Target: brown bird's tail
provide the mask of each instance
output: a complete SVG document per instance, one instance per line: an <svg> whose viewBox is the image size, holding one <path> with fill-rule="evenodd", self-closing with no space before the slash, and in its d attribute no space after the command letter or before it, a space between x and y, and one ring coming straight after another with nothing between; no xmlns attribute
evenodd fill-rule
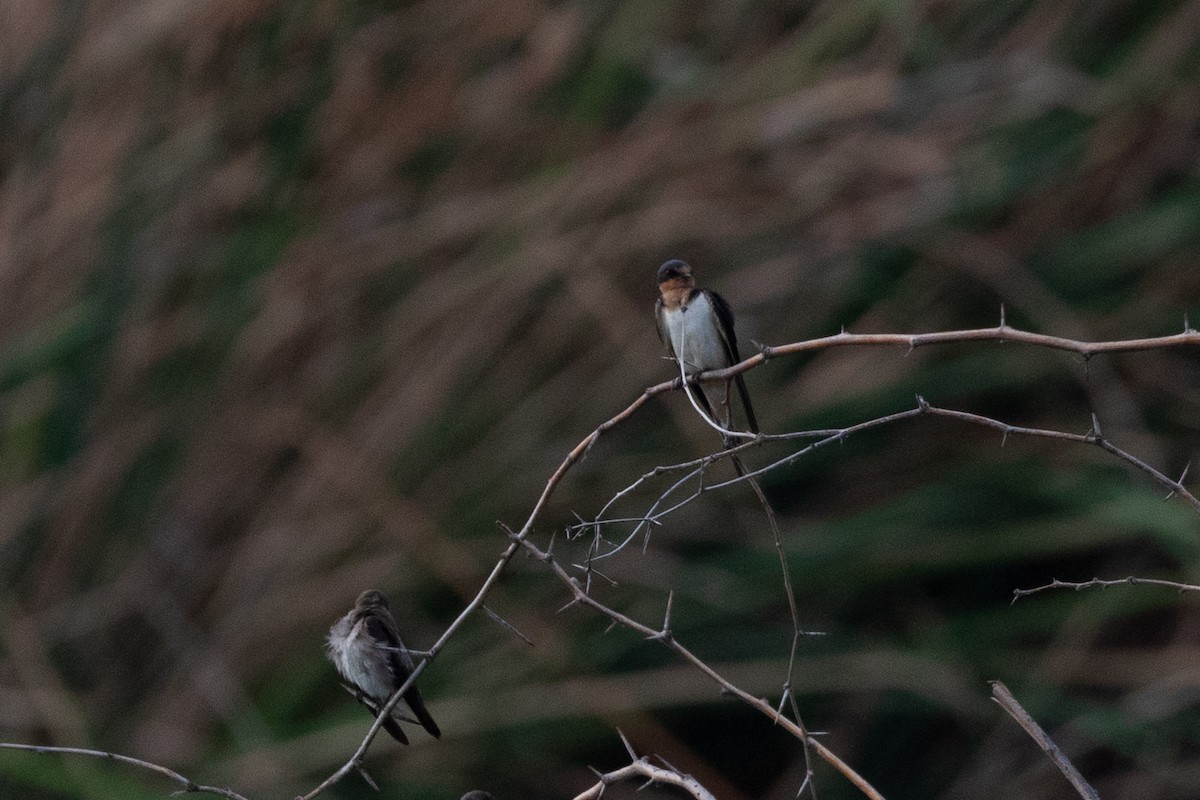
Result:
<svg viewBox="0 0 1200 800"><path fill-rule="evenodd" d="M428 733L436 738L440 738L441 731L424 704L423 699L415 688L411 688L405 695L404 699L422 726ZM410 742L400 725L399 721L395 715L402 713L397 706L383 723L383 728L395 739L399 742L406 745ZM371 711L377 718L379 707L365 697L359 698Z"/></svg>
<svg viewBox="0 0 1200 800"><path fill-rule="evenodd" d="M406 745L409 744L409 740L398 722L393 718L389 716L383 723L383 728L395 739L399 742Z"/></svg>
<svg viewBox="0 0 1200 800"><path fill-rule="evenodd" d="M408 689L405 695L405 700L415 715L418 721L429 734L436 738L440 738L441 732L438 726L427 709L420 694L415 687Z"/></svg>
<svg viewBox="0 0 1200 800"><path fill-rule="evenodd" d="M384 721L382 725L384 729L396 740L402 744L406 745L410 743L406 735L396 719L390 715ZM374 717L378 718L381 706L372 699L356 689L355 694L356 699L370 711Z"/></svg>

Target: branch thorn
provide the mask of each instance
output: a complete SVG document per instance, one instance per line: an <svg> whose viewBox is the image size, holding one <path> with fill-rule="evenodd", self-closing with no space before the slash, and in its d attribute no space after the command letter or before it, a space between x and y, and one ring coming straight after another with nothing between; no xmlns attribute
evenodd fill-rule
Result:
<svg viewBox="0 0 1200 800"><path fill-rule="evenodd" d="M356 770L368 785L376 792L381 792L378 786L370 776L362 765L356 762L354 765Z"/></svg>
<svg viewBox="0 0 1200 800"><path fill-rule="evenodd" d="M522 640L528 645L534 647L534 642L510 623L505 620L497 613L491 609L484 603L481 607L487 615L499 624L506 628Z"/></svg>
<svg viewBox="0 0 1200 800"><path fill-rule="evenodd" d="M632 761L637 761L639 757L637 755L634 749L626 736L620 728L617 728L617 732L629 755Z"/></svg>

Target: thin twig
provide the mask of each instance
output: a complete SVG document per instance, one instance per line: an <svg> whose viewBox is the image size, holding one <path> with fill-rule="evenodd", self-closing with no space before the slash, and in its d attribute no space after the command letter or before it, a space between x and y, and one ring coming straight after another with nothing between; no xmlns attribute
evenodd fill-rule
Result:
<svg viewBox="0 0 1200 800"><path fill-rule="evenodd" d="M1088 783L1060 749L1026 710L1022 707L1004 684L1000 681L992 681L992 697L1029 735L1043 750L1055 764L1084 800L1100 800L1098 793Z"/></svg>
<svg viewBox="0 0 1200 800"><path fill-rule="evenodd" d="M182 788L176 793L206 793L220 796L232 800L248 800L244 796L231 789L198 784L185 776L167 767L129 756L109 752L83 748L29 745L14 743L0 743L2 749L21 750L44 754L65 754L90 756L115 761L158 773L180 784Z"/></svg>
<svg viewBox="0 0 1200 800"><path fill-rule="evenodd" d="M812 751L810 744L813 732L809 731L809 736L802 740L802 747L804 755L805 769L805 778L797 792L797 797L801 796L806 788L809 790L812 800L817 800L817 791L814 779L814 772L811 755ZM787 697L798 725L807 731L801 718L794 692L788 692Z"/></svg>
<svg viewBox="0 0 1200 800"><path fill-rule="evenodd" d="M697 473L691 472L662 492L642 517L637 517L638 525L651 524L661 525L664 518L695 500L703 493L726 488L744 481L752 481L764 474L792 464L826 446L842 441L859 432L924 415L947 418L1000 431L1005 442L1010 436L1052 439L1096 446L1144 473L1168 491L1168 498L1177 496L1200 513L1200 500L1181 483L1186 471L1176 480L1115 445L1101 434L1094 424L1092 430L1084 434L1017 426L978 414L936 407L918 396L918 408L883 416L833 431L822 431L824 437L762 467L722 482L708 484L672 505L664 507L665 501ZM732 458L743 449L759 446L762 442L757 440L731 449L709 454L702 459L655 468L657 473L664 473L701 462L707 465L724 458ZM606 558L622 550L641 527L635 527L633 534L608 551L594 558ZM597 527L617 522L617 520L595 519L586 524Z"/></svg>
<svg viewBox="0 0 1200 800"><path fill-rule="evenodd" d="M790 694L799 639L802 634L799 615L790 573L788 561L776 515L758 481L751 479L749 483L767 518L773 541L779 560L785 593L788 605L792 626L792 632L787 669L783 689L784 698ZM744 466L737 456L732 456L733 462L738 471L745 472Z"/></svg>
<svg viewBox="0 0 1200 800"><path fill-rule="evenodd" d="M1097 446L1148 475L1174 495L1178 495L1200 513L1200 501L1181 482L1171 478L1124 450L1114 445L1100 433L1098 425L1093 414L1093 429L1086 434L1075 434L1051 430L1021 427L1007 424L991 418L971 413L937 408L929 405L919 398L922 410L926 413L955 419L1000 430L1005 435L1017 435L1038 438L1048 438Z"/></svg>
<svg viewBox="0 0 1200 800"><path fill-rule="evenodd" d="M1063 581L1058 579L1053 579L1051 583L1028 589L1013 589L1013 602L1022 597L1054 589L1072 589L1078 591L1086 588L1097 587L1103 588L1120 585L1150 585L1171 588L1180 592L1193 591L1200 591L1200 585L1182 583L1169 580L1130 576L1120 579L1106 579L1094 578L1090 580L1078 582Z"/></svg>
<svg viewBox="0 0 1200 800"><path fill-rule="evenodd" d="M530 646L534 646L534 642L514 626L486 605L482 605L482 609L489 617L519 638L526 644Z"/></svg>
<svg viewBox="0 0 1200 800"><path fill-rule="evenodd" d="M690 403L701 419L725 437L727 441L732 438L754 438L756 434L745 432L734 431L717 422L715 418L715 408L711 416L704 411L694 395L694 391L704 391L696 384L692 383L689 379L683 357L687 342L685 329L684 338L679 349L679 353L676 360L679 370L681 384ZM731 408L727 404L728 415L725 424L732 426L732 416ZM728 399L728 381L726 381L726 390Z"/></svg>

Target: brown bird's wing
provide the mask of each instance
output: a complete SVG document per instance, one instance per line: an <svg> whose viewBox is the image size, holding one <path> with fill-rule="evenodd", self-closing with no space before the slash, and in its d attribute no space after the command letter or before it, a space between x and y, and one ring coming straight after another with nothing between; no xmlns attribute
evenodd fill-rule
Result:
<svg viewBox="0 0 1200 800"><path fill-rule="evenodd" d="M373 614L366 621L367 631L371 638L388 649L389 661L397 687L407 680L414 670L413 662L402 642L389 612L386 619L380 614ZM404 699L424 729L436 738L440 738L441 731L427 709L415 683L404 693ZM384 725L392 733L389 723L399 727L394 721L389 719ZM402 739L406 744L408 739Z"/></svg>
<svg viewBox="0 0 1200 800"><path fill-rule="evenodd" d="M402 744L410 744L409 740L397 721L389 715L382 724L384 729L395 739ZM370 697L355 687L355 698L370 711L374 717L378 717L380 706Z"/></svg>
<svg viewBox="0 0 1200 800"><path fill-rule="evenodd" d="M383 728L395 739L402 744L408 745L410 742L397 720L389 714L382 724ZM370 709L373 715L379 717L379 707L371 700L364 696L360 696L360 701Z"/></svg>
<svg viewBox="0 0 1200 800"><path fill-rule="evenodd" d="M706 291L712 308L716 316L716 326L721 335L730 367L741 361L734 325L734 316L731 308L722 296L712 291ZM734 379L742 401L750 432L759 433L758 424L743 377L740 373Z"/></svg>

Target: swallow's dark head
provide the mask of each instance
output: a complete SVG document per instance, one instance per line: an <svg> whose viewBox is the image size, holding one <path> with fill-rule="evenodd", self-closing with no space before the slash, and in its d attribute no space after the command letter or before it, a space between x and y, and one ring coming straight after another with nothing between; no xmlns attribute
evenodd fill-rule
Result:
<svg viewBox="0 0 1200 800"><path fill-rule="evenodd" d="M677 259L673 259L664 263L658 268L657 277L657 281L660 286L665 283L677 281L681 281L689 285L693 282L691 267L686 262Z"/></svg>
<svg viewBox="0 0 1200 800"><path fill-rule="evenodd" d="M380 592L375 590L368 590L361 593L356 602L356 608L363 610L373 608L379 608L388 609L388 602L386 596Z"/></svg>

